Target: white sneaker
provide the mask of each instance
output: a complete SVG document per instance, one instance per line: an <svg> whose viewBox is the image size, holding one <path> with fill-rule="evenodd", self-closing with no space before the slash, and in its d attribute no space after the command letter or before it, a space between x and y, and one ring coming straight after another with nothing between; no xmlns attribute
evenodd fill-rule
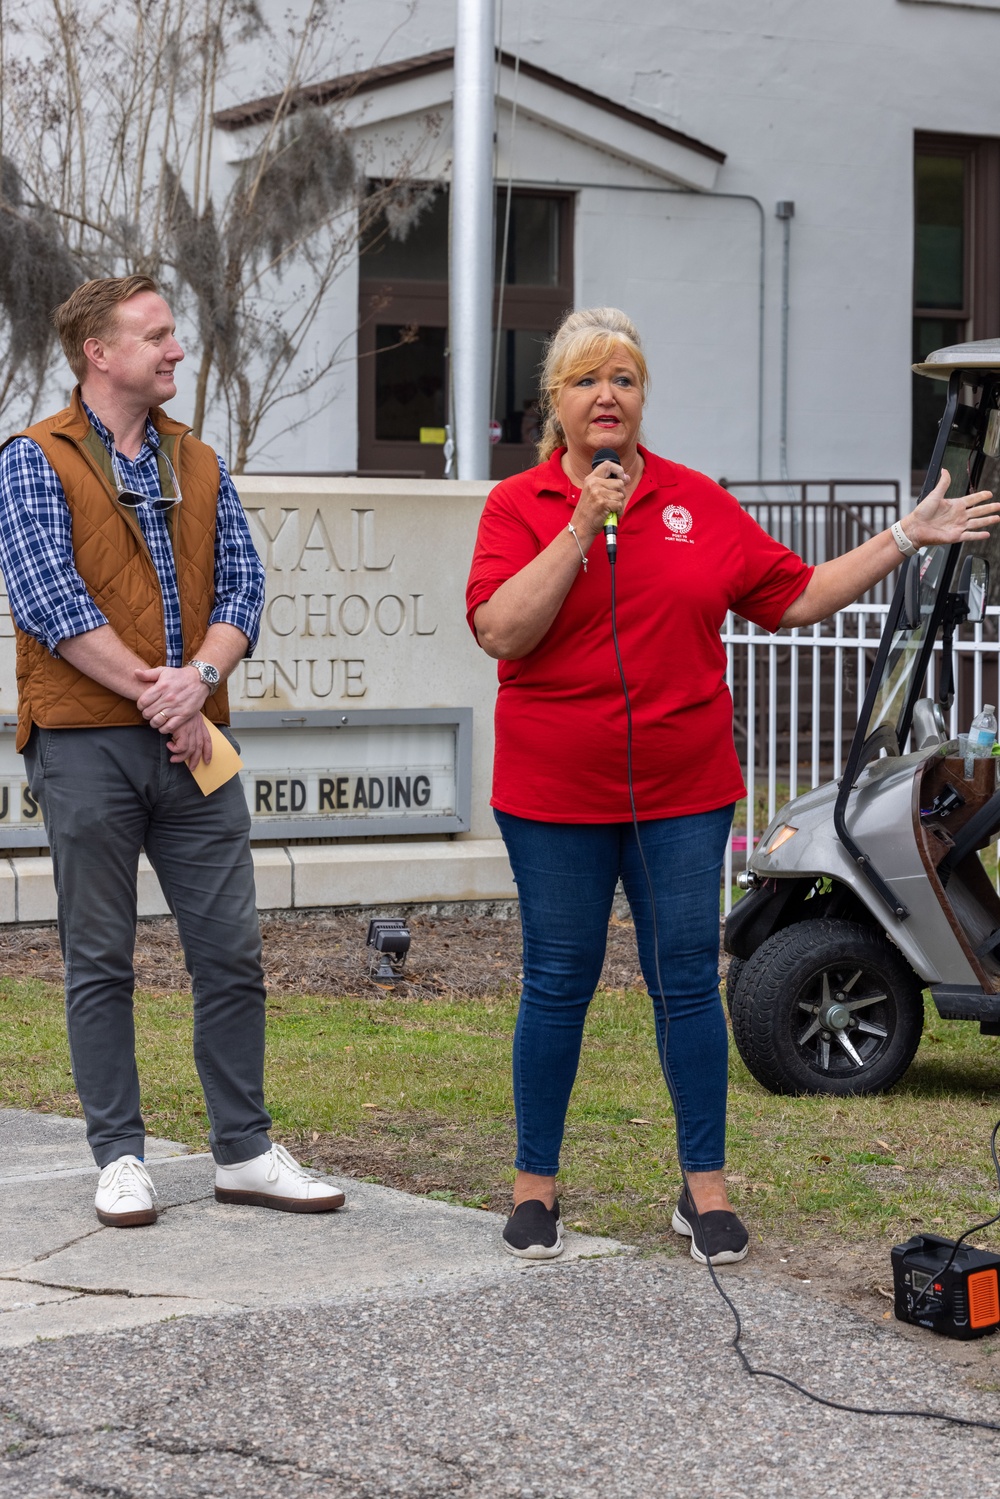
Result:
<svg viewBox="0 0 1000 1499"><path fill-rule="evenodd" d="M155 1223L157 1216L152 1200L157 1191L142 1162L133 1155L125 1155L105 1167L101 1173L95 1198L95 1207L98 1218L104 1226L121 1227L139 1226Z"/></svg>
<svg viewBox="0 0 1000 1499"><path fill-rule="evenodd" d="M345 1201L344 1193L329 1180L300 1166L285 1148L275 1143L267 1153L234 1165L216 1165L215 1195L216 1201L264 1207L288 1212L309 1213L330 1211L341 1207Z"/></svg>

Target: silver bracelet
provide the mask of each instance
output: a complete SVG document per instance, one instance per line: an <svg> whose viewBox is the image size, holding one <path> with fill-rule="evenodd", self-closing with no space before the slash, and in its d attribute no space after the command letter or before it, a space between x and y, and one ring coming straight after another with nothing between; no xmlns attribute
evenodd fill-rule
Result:
<svg viewBox="0 0 1000 1499"><path fill-rule="evenodd" d="M890 530L894 540L901 554L908 558L916 554L920 550L912 542L903 529L901 521L897 520L891 525Z"/></svg>
<svg viewBox="0 0 1000 1499"><path fill-rule="evenodd" d="M584 572L587 573L588 563L588 558L584 551L578 535L571 521L566 528L573 537L579 549Z"/></svg>

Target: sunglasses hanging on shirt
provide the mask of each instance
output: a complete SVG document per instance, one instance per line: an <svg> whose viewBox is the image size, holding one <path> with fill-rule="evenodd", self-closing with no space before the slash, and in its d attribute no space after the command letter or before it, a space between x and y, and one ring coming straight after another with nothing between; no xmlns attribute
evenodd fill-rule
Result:
<svg viewBox="0 0 1000 1499"><path fill-rule="evenodd" d="M118 501L130 509L145 507L161 512L168 511L181 502L182 497L175 472L165 453L161 450L156 454L158 471L161 477L162 489L162 465L166 468L173 494L169 496L150 496L131 489L125 484L116 453L112 452L111 459L112 475Z"/></svg>

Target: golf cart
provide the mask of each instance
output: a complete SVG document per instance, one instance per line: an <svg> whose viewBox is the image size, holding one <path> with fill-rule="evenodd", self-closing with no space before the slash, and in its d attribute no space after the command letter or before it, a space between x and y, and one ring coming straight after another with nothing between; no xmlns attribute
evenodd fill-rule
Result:
<svg viewBox="0 0 1000 1499"><path fill-rule="evenodd" d="M946 728L945 713L954 702L953 639L957 624L982 622L990 596L990 579L1000 586L1000 525L985 542L934 548L907 559L898 579L841 781L819 786L782 807L754 849L742 880L748 893L735 905L726 923L725 945L732 958L726 990L736 1044L751 1073L771 1092L852 1095L885 1091L902 1076L916 1052L923 1025L923 989L929 989L941 1018L979 1020L982 1033L1000 1036L1000 899L978 856L1000 833L1000 806L995 757L964 759ZM942 348L915 370L948 381L947 400L923 491L927 495L945 467L951 476L951 496L1000 487L1000 339ZM922 695L936 644L936 697Z"/></svg>

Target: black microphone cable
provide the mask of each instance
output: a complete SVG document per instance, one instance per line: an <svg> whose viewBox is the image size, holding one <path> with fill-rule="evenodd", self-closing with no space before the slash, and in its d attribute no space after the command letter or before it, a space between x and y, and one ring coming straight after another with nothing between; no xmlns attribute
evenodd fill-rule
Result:
<svg viewBox="0 0 1000 1499"><path fill-rule="evenodd" d="M617 627L616 570L617 546L609 547L612 640L626 708L626 750L627 780L632 823L650 903L657 996L663 1019L663 1040L660 1049L661 1066L675 1116L675 1134L680 1116L678 1100L667 1062L669 1016L661 975L655 892L642 844L635 798L633 771L633 722L631 702L623 666ZM864 1407L817 1394L785 1374L753 1365L742 1347L743 1325L738 1309L720 1281L710 1258L706 1255L706 1265L714 1287L732 1315L736 1330L729 1344L748 1376L776 1380L813 1402L831 1409L865 1416L936 1420L953 1425L1000 1432L1000 1423L970 1418L932 1410ZM999 1212L994 1219L968 1229L956 1243L946 1269L950 1267L963 1239L1000 1219ZM1000 1161L997 1156L996 1141L1000 1126L999 1120L991 1137L991 1151L1000 1191ZM606 460L618 462L618 454L602 449L594 458L593 465ZM697 1222L699 1215L681 1166L685 1193Z"/></svg>

